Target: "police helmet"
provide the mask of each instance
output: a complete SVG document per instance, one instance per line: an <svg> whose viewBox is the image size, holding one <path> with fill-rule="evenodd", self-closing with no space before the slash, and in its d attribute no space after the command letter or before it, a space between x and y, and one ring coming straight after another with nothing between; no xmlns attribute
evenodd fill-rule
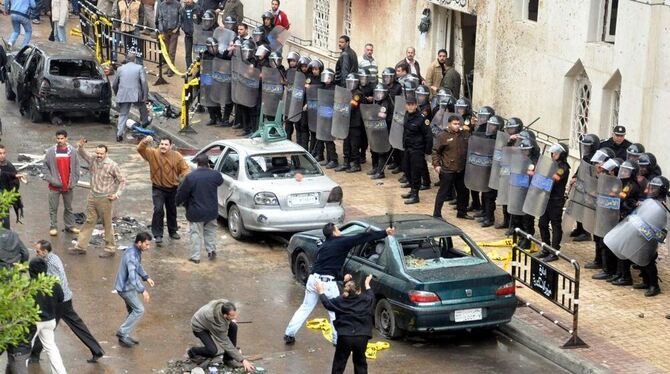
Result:
<svg viewBox="0 0 670 374"><path fill-rule="evenodd" d="M505 120L501 117L497 115L493 115L487 120L486 133L485 131L486 136L491 136L496 134L503 125Z"/></svg>
<svg viewBox="0 0 670 374"><path fill-rule="evenodd" d="M639 158L641 154L645 152L645 149L643 145L639 143L633 143L628 147L626 151L627 153L627 159L637 161Z"/></svg>
<svg viewBox="0 0 670 374"><path fill-rule="evenodd" d="M214 11L210 9L210 10L205 11L202 17L202 28L205 30L210 30L214 27L215 23L215 15Z"/></svg>
<svg viewBox="0 0 670 374"><path fill-rule="evenodd" d="M505 129L506 133L510 135L519 134L524 130L524 126L522 120L517 117L510 117L505 125Z"/></svg>
<svg viewBox="0 0 670 374"><path fill-rule="evenodd" d="M349 73L346 77L345 81L346 87L350 91L358 88L359 86L359 79L356 73Z"/></svg>
<svg viewBox="0 0 670 374"><path fill-rule="evenodd" d="M425 85L419 85L421 86L417 87L415 92L417 97L417 101L419 105L424 105L428 100L430 93L430 89Z"/></svg>
<svg viewBox="0 0 670 374"><path fill-rule="evenodd" d="M600 145L600 140L598 136L594 134L584 134L579 137L580 150L582 157L589 160L594 153Z"/></svg>
<svg viewBox="0 0 670 374"><path fill-rule="evenodd" d="M620 165L619 169L618 178L624 180L631 178L636 178L639 168L637 161L631 160L626 160Z"/></svg>
<svg viewBox="0 0 670 374"><path fill-rule="evenodd" d="M329 84L333 83L335 73L332 69L328 68L327 68L321 73L320 78L321 82L325 84Z"/></svg>
<svg viewBox="0 0 670 374"><path fill-rule="evenodd" d="M382 74L382 83L386 85L387 87L393 83L395 79L396 75L395 70L393 67L387 67L383 69Z"/></svg>
<svg viewBox="0 0 670 374"><path fill-rule="evenodd" d="M479 110L477 114L477 118L478 122L479 123L483 124L488 122L489 118L494 115L495 115L495 113L494 109L489 106L484 106L479 109Z"/></svg>
<svg viewBox="0 0 670 374"><path fill-rule="evenodd" d="M387 89L383 84L379 83L375 86L374 91L374 100L376 101L380 101L385 99L388 93Z"/></svg>
<svg viewBox="0 0 670 374"><path fill-rule="evenodd" d="M368 84L369 76L369 72L367 68L361 68L357 70L356 74L358 78L360 86L365 86Z"/></svg>
<svg viewBox="0 0 670 374"><path fill-rule="evenodd" d="M599 164L603 163L609 159L613 158L615 157L615 153L611 148L607 147L603 147L603 148L596 150L592 157L591 156L590 162L595 164Z"/></svg>
<svg viewBox="0 0 670 374"><path fill-rule="evenodd" d="M648 183L647 188L648 188L647 192L647 196L653 198L660 199L664 199L667 197L670 187L670 181L666 178L662 176L656 176Z"/></svg>

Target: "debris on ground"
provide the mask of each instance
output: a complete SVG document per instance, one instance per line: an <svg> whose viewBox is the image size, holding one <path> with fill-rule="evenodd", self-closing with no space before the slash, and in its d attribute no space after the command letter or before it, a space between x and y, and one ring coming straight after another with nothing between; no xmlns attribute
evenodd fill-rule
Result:
<svg viewBox="0 0 670 374"><path fill-rule="evenodd" d="M141 232L149 232L148 227L131 216L125 216L121 217L112 217L112 226L114 230L115 238L116 242L132 242L137 234ZM105 244L104 237L104 228L100 217L91 235L90 244L95 246ZM75 222L80 225L84 224L86 220L86 215L82 212L78 213L75 213Z"/></svg>
<svg viewBox="0 0 670 374"><path fill-rule="evenodd" d="M219 357L213 360L203 359L196 362L190 359L182 360L171 360L167 362L167 368L159 371L160 373L169 374L177 374L192 373L194 374L199 372L198 368L202 370L206 373L214 372L218 374L231 374L246 373L244 368L233 368L224 364L221 360L221 355ZM265 369L257 366L255 371L251 373L267 373ZM216 368L216 372L215 370L209 368Z"/></svg>
<svg viewBox="0 0 670 374"><path fill-rule="evenodd" d="M43 178L42 170L42 166L44 158L44 155L36 155L30 154L20 153L17 158L17 163L13 164L19 172L25 171L31 176L37 176Z"/></svg>

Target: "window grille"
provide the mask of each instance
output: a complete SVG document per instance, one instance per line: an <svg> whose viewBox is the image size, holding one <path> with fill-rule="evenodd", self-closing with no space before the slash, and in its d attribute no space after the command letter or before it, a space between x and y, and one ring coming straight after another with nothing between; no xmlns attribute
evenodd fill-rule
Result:
<svg viewBox="0 0 670 374"><path fill-rule="evenodd" d="M313 29L312 39L315 47L327 50L328 49L329 29L329 20L330 4L328 0L314 0L313 3L314 28Z"/></svg>
<svg viewBox="0 0 670 374"><path fill-rule="evenodd" d="M578 76L576 78L574 92L573 117L571 126L570 143L570 148L574 149L578 149L578 141L580 135L588 133L588 125L590 112L590 105L591 83L585 72L583 72Z"/></svg>

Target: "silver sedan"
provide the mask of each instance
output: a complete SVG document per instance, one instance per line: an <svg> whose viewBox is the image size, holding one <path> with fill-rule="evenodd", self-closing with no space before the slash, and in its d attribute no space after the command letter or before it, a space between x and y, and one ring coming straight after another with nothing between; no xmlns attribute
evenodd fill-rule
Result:
<svg viewBox="0 0 670 374"><path fill-rule="evenodd" d="M234 238L239 239L248 235L250 231L277 232L295 232L319 228L329 222L340 223L344 222L344 209L342 205L342 188L326 175L312 156L300 146L287 140L277 142L265 143L257 139L230 139L215 141L204 148L191 158L186 158L192 168L197 167L191 161L196 155L207 154L213 169L221 172L224 182L218 191L219 215L227 219L229 231Z"/></svg>

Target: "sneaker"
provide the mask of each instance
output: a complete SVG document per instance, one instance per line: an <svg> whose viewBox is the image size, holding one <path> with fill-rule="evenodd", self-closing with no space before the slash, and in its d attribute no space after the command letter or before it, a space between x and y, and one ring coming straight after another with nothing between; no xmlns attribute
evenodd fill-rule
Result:
<svg viewBox="0 0 670 374"><path fill-rule="evenodd" d="M172 239L177 240L181 239L180 235L179 234L175 232L175 233L168 234L170 235L168 236Z"/></svg>
<svg viewBox="0 0 670 374"><path fill-rule="evenodd" d="M200 260L198 259L194 259L190 258L192 259L187 260L195 264L199 264L200 262Z"/></svg>
<svg viewBox="0 0 670 374"><path fill-rule="evenodd" d="M34 24L41 24L41 21L38 19L33 19L32 22Z"/></svg>
<svg viewBox="0 0 670 374"><path fill-rule="evenodd" d="M86 254L86 250L83 249L75 246L75 247L68 248L68 253L72 255L82 255Z"/></svg>
<svg viewBox="0 0 670 374"><path fill-rule="evenodd" d="M208 253L208 256L209 260L214 260L217 256L217 255L216 251L211 251L213 252Z"/></svg>
<svg viewBox="0 0 670 374"><path fill-rule="evenodd" d="M55 228L51 228L49 231L49 235L52 236L57 236L58 232L59 231Z"/></svg>
<svg viewBox="0 0 670 374"><path fill-rule="evenodd" d="M294 336L284 335L284 343L287 345L291 345L295 343L295 338Z"/></svg>
<svg viewBox="0 0 670 374"><path fill-rule="evenodd" d="M66 228L65 231L66 232L74 234L79 234L81 230L75 227L70 227L72 228Z"/></svg>
<svg viewBox="0 0 670 374"><path fill-rule="evenodd" d="M161 236L158 236L154 238L155 243L158 245L162 244L162 240L163 241Z"/></svg>
<svg viewBox="0 0 670 374"><path fill-rule="evenodd" d="M109 258L115 256L115 252L105 250L99 254L98 257L103 258Z"/></svg>

